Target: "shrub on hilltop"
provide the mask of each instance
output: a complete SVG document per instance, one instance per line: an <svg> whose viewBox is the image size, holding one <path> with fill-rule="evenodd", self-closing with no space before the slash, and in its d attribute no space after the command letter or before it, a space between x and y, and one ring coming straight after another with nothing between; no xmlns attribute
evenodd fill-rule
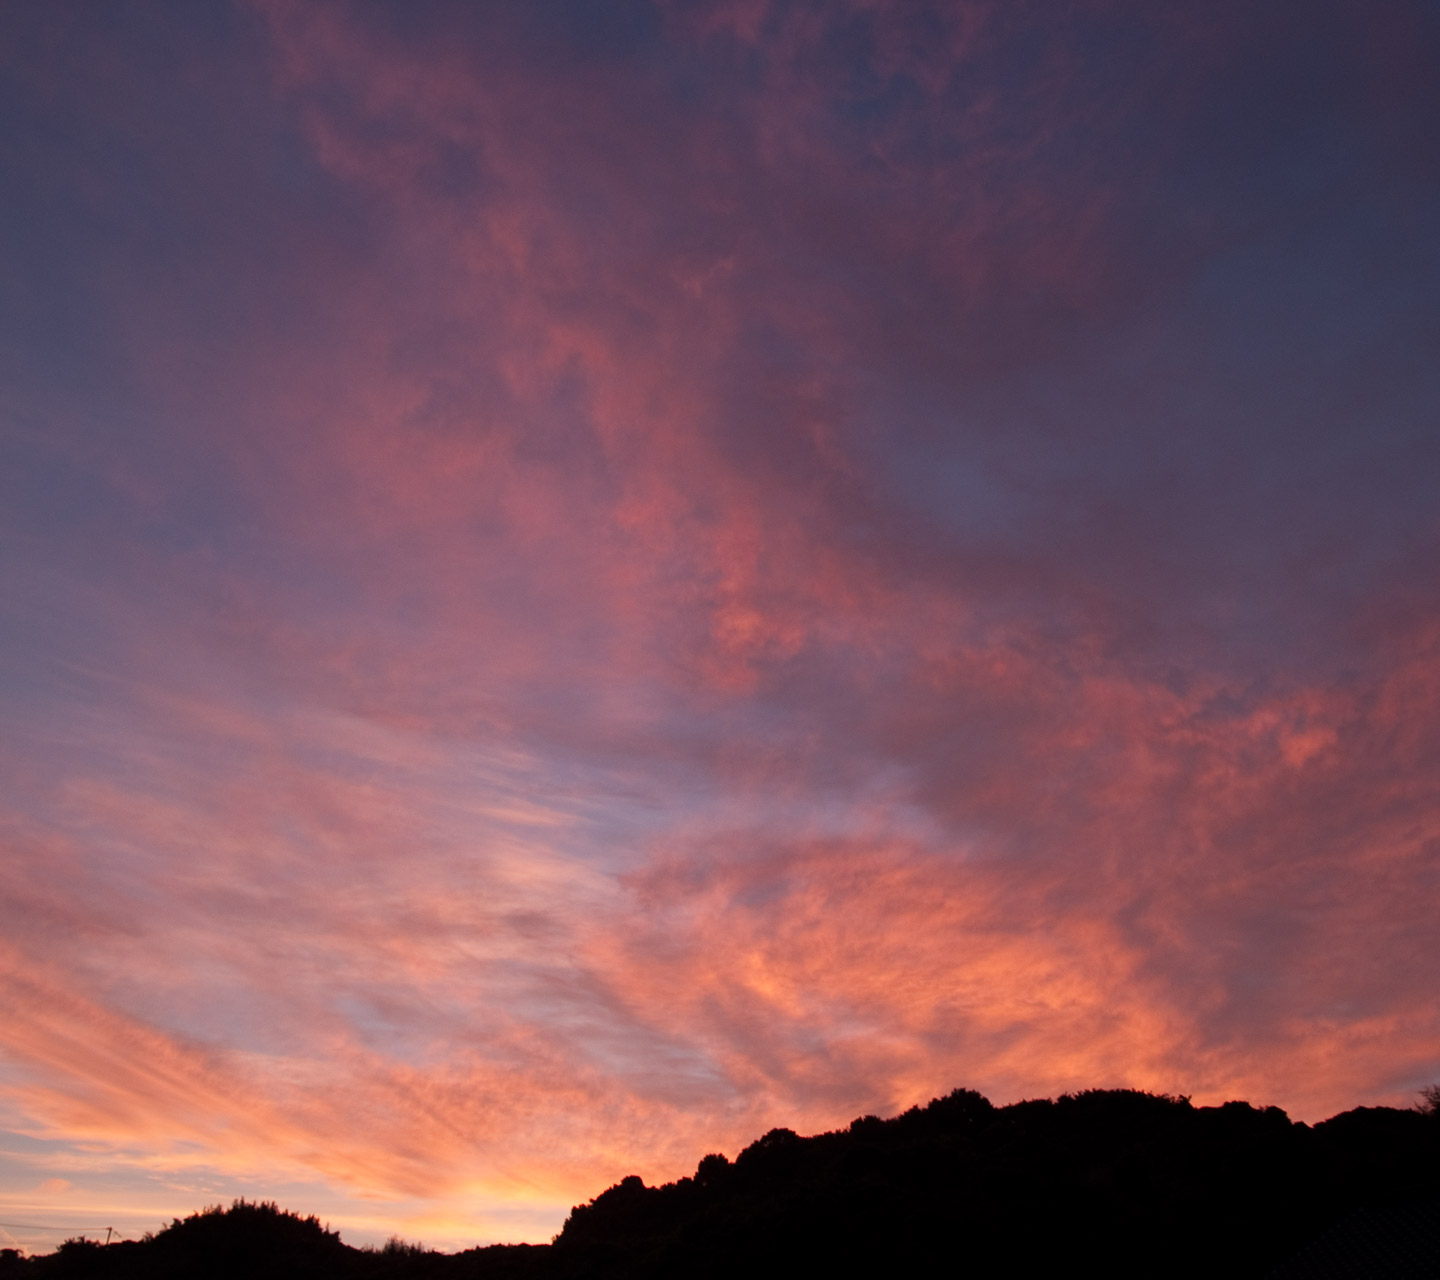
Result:
<svg viewBox="0 0 1440 1280"><path fill-rule="evenodd" d="M804 1138L788 1128L773 1128L730 1160L714 1152L701 1159L693 1176L651 1188L632 1175L574 1209L552 1246L488 1246L449 1256L398 1242L381 1249L351 1249L315 1219L244 1201L194 1214L139 1242L110 1246L75 1240L42 1258L0 1257L0 1280L177 1280L181 1277L364 1280L624 1280L826 1274L964 1274L977 1277L1065 1273L1081 1268L1116 1277L1263 1276L1342 1221L1407 1222L1440 1198L1440 1105L1430 1091L1419 1109L1357 1108L1314 1126L1293 1122L1282 1110L1235 1101L1196 1108L1189 1099L1125 1090L1096 1090L996 1107L976 1092L961 1089L888 1120L863 1115L844 1129Z"/></svg>

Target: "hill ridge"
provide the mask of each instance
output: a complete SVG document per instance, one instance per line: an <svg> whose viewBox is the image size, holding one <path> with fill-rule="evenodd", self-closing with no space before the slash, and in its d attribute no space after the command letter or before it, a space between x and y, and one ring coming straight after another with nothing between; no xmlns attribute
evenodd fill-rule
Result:
<svg viewBox="0 0 1440 1280"><path fill-rule="evenodd" d="M245 1200L196 1213L141 1241L107 1246L72 1240L51 1256L0 1258L0 1280L122 1280L189 1276L297 1278L468 1277L474 1280L605 1280L609 1277L720 1276L867 1271L980 1276L1042 1274L1086 1264L1113 1276L1264 1276L1282 1267L1287 1280L1326 1273L1303 1261L1329 1238L1352 1218L1378 1239L1409 1231L1424 1274L1440 1274L1440 1240L1427 1256L1427 1226L1440 1199L1440 1112L1429 1098L1423 1108L1358 1107L1314 1125L1292 1121L1281 1108L1236 1101L1196 1107L1189 1097L1102 1088L996 1106L974 1090L958 1089L888 1119L861 1115L844 1128L806 1136L774 1127L736 1155L706 1154L691 1175L652 1187L632 1174L573 1209L551 1245L493 1245L447 1255L393 1241L383 1249L353 1249L317 1220Z"/></svg>

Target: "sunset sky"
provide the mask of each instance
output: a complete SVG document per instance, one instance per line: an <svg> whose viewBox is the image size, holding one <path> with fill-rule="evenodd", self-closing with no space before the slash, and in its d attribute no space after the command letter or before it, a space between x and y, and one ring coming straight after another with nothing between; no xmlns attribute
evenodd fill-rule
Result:
<svg viewBox="0 0 1440 1280"><path fill-rule="evenodd" d="M0 24L0 1243L47 1249L78 1230L139 1232L240 1194L322 1216L356 1244L398 1234L440 1247L551 1237L569 1209L629 1173L666 1181L779 1125L813 1133L971 1086L998 1102L1115 1086L1279 1105L1308 1122L1358 1104L1410 1105L1440 1067L1440 6L1420 0L491 1L10 0Z"/></svg>

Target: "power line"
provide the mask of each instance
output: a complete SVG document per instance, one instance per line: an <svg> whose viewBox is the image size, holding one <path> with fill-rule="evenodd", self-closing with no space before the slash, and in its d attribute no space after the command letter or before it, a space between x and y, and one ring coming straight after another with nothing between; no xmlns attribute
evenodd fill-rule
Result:
<svg viewBox="0 0 1440 1280"><path fill-rule="evenodd" d="M26 1223L0 1222L0 1228L9 1229L55 1231L86 1231L93 1230L98 1231L99 1227L92 1223L81 1226L60 1226Z"/></svg>

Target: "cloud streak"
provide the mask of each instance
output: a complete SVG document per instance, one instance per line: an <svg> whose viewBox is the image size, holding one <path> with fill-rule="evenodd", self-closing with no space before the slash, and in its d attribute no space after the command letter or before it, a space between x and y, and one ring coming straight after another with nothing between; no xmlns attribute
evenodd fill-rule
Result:
<svg viewBox="0 0 1440 1280"><path fill-rule="evenodd" d="M1026 6L640 5L627 14L422 5L388 14L327 5L213 4L164 29L17 16L5 84L28 131L0 155L20 194L3 243L29 293L3 316L6 597L0 799L4 1095L27 1188L61 1171L57 1205L310 1185L362 1236L420 1223L432 1243L549 1235L569 1205L629 1171L666 1179L777 1124L817 1130L968 1084L1000 1099L1119 1084L1280 1104L1309 1120L1359 1102L1399 1101L1436 1074L1437 622L1432 600L1437 208L1419 119L1434 90L1404 50L1440 40L1421 6L1331 6L1303 28L1233 5L1194 15L1100 4L1041 19Z"/></svg>

